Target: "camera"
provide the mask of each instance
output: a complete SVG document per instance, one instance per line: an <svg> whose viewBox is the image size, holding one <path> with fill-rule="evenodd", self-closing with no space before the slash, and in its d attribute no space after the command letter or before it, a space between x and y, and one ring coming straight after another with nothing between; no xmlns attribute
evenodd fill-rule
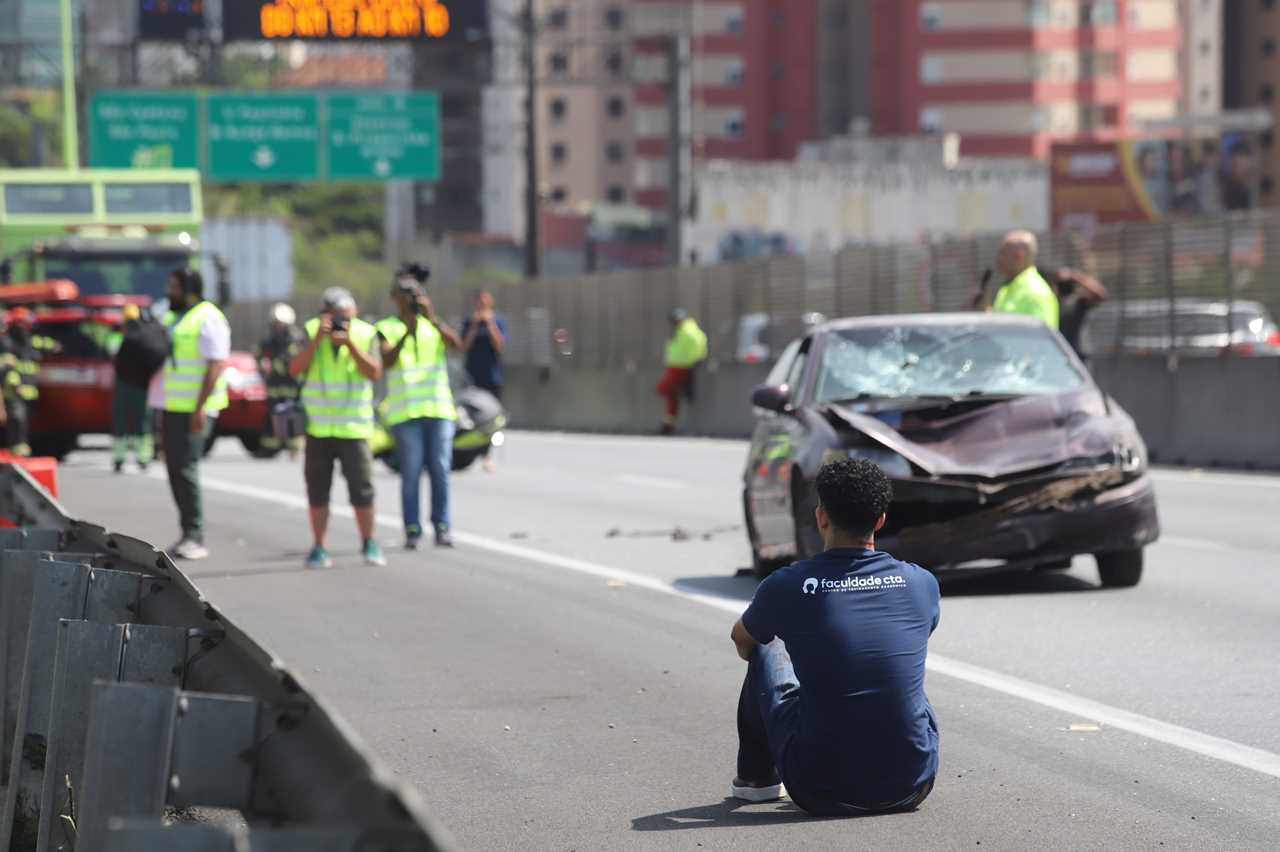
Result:
<svg viewBox="0 0 1280 852"><path fill-rule="evenodd" d="M347 331L348 325L348 318L342 314L334 314L331 318L332 331L340 333Z"/></svg>

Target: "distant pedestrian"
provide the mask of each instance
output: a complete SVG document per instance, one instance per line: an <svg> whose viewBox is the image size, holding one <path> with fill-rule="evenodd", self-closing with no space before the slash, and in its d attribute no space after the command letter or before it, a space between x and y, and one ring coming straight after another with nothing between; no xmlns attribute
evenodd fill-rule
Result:
<svg viewBox="0 0 1280 852"><path fill-rule="evenodd" d="M1100 304L1108 299L1108 292L1098 279L1080 270L1069 268L1061 268L1052 275L1053 286L1060 303L1060 332L1080 358L1087 359L1087 355L1082 348L1082 337L1089 313Z"/></svg>
<svg viewBox="0 0 1280 852"><path fill-rule="evenodd" d="M308 568L327 568L333 564L325 543L330 515L330 498L335 462L341 464L362 545L365 564L381 566L387 563L374 536L375 525L373 463L369 442L374 430L374 384L382 377L374 327L356 316L356 302L348 290L336 287L325 290L321 314L307 322L305 331L309 341L291 361L290 374L303 379L302 400L307 417L304 471L314 543L305 563Z"/></svg>
<svg viewBox="0 0 1280 852"><path fill-rule="evenodd" d="M505 382L502 358L506 345L508 332L505 318L494 310L494 297L487 291L481 291L476 295L473 313L464 322L461 333L467 373L473 385L488 392L501 401ZM490 447L484 453L486 471L492 471L494 467Z"/></svg>
<svg viewBox="0 0 1280 852"><path fill-rule="evenodd" d="M137 304L126 304L123 310L123 324L120 334L120 344L114 358L112 449L113 470L120 474L132 449L138 465L145 472L154 457L154 440L151 419L148 409L147 389L156 373L163 369L169 350L169 339L165 328L148 313L144 315Z"/></svg>
<svg viewBox="0 0 1280 852"><path fill-rule="evenodd" d="M289 418L276 416L300 404L302 382L290 373L291 361L306 347L307 337L296 325L296 312L289 304L279 303L272 307L270 333L259 345L257 355L267 388L268 404L268 422L264 424L263 449L274 452L287 447L291 458L296 456L303 446L303 435L277 435L275 425Z"/></svg>
<svg viewBox="0 0 1280 852"><path fill-rule="evenodd" d="M739 654L749 664L738 703L739 750L731 795L750 802L769 801L788 794L795 805L815 816L841 816L915 810L931 792L938 769L939 734L935 716L924 690L927 643L940 618L939 584L929 571L876 550L875 535L884 527L893 487L881 468L863 459L843 459L823 466L816 479L816 521L826 549L820 555L779 570L764 580L730 634Z"/></svg>
<svg viewBox="0 0 1280 852"><path fill-rule="evenodd" d="M439 318L423 287L431 274L425 267L415 266L401 270L393 283L392 291L397 313L377 323L382 353L382 364L387 376L386 422L394 435L401 479L402 512L407 550L417 550L422 537L420 489L423 467L427 470L431 491L431 523L436 547L454 547L451 529L450 479L457 415L448 375L445 350L460 348L461 342L456 332Z"/></svg>
<svg viewBox="0 0 1280 852"><path fill-rule="evenodd" d="M680 396L691 392L694 370L707 356L707 337L696 321L685 310L677 308L670 315L671 332L665 346L665 371L657 387L657 394L666 400L665 416L660 431L664 435L674 434L679 412Z"/></svg>
<svg viewBox="0 0 1280 852"><path fill-rule="evenodd" d="M194 560L207 558L199 464L219 413L229 405L224 369L230 353L230 328L220 308L204 298L204 282L198 271L179 266L168 278L168 297L171 308L162 320L170 340L170 350L162 368L153 375L147 396L150 408L163 412L161 436L170 488L180 513L181 538L170 551L175 558Z"/></svg>
<svg viewBox="0 0 1280 852"><path fill-rule="evenodd" d="M993 306L994 312L1022 314L1039 318L1052 329L1059 328L1059 307L1058 298L1051 287L1040 274L1035 265L1038 251L1038 239L1029 231L1021 230L1008 233L1003 239L999 249L996 267L1004 283L996 295Z"/></svg>

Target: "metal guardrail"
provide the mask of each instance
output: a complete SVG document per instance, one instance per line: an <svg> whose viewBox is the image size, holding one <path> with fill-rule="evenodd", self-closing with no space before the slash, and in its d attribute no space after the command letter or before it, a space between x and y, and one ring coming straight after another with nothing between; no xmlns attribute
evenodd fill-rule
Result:
<svg viewBox="0 0 1280 852"><path fill-rule="evenodd" d="M427 852L452 849L452 841L424 812L415 791L397 782L338 716L303 685L299 677L219 611L163 553L149 543L73 519L20 467L0 464L0 514L19 526L0 530L0 820L0 847L15 852L182 852L186 850L358 852ZM194 822L180 818L192 808L233 809L242 819Z"/></svg>

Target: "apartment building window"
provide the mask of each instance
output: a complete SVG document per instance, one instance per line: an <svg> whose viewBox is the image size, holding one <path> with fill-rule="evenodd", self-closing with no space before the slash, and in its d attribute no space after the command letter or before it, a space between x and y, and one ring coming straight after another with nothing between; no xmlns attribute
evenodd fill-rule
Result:
<svg viewBox="0 0 1280 852"><path fill-rule="evenodd" d="M724 135L733 139L740 139L745 133L745 120L738 118L733 118L726 121L724 125Z"/></svg>
<svg viewBox="0 0 1280 852"><path fill-rule="evenodd" d="M1118 123L1119 113L1118 106L1113 104L1088 104L1080 107L1079 118L1079 127L1081 131L1090 131L1115 127Z"/></svg>
<svg viewBox="0 0 1280 852"><path fill-rule="evenodd" d="M1112 78L1118 73L1119 65L1119 58L1116 51L1085 51L1080 58L1080 79Z"/></svg>
<svg viewBox="0 0 1280 852"><path fill-rule="evenodd" d="M1087 28L1097 28L1114 26L1118 19L1117 4L1112 0L1096 0L1092 2L1085 2L1080 5L1080 26Z"/></svg>
<svg viewBox="0 0 1280 852"><path fill-rule="evenodd" d="M606 27L611 30L621 30L625 23L625 13L621 8L615 6L606 10L604 18Z"/></svg>
<svg viewBox="0 0 1280 852"><path fill-rule="evenodd" d="M550 114L553 121L561 121L567 116L568 108L567 101L563 98L558 97L551 100L549 107Z"/></svg>
<svg viewBox="0 0 1280 852"><path fill-rule="evenodd" d="M545 25L548 29L559 30L565 29L568 25L569 15L567 8L560 7L551 10L546 14Z"/></svg>
<svg viewBox="0 0 1280 852"><path fill-rule="evenodd" d="M606 112L609 118L616 119L623 117L626 112L626 105L624 99L619 96L614 96L609 98L606 104Z"/></svg>
<svg viewBox="0 0 1280 852"><path fill-rule="evenodd" d="M920 27L922 31L929 32L936 30L943 24L943 11L937 3L926 3L921 6L920 13Z"/></svg>
<svg viewBox="0 0 1280 852"><path fill-rule="evenodd" d="M605 67L610 74L615 77L621 77L625 70L625 63L623 55L620 50L613 50L608 53L605 62Z"/></svg>
<svg viewBox="0 0 1280 852"><path fill-rule="evenodd" d="M1260 86L1259 93L1259 98L1262 103L1270 104L1274 99L1275 93L1273 85L1270 83L1264 83Z"/></svg>
<svg viewBox="0 0 1280 852"><path fill-rule="evenodd" d="M564 74L568 71L569 63L567 54L561 51L556 51L550 56L548 61L550 70L554 74L560 75Z"/></svg>
<svg viewBox="0 0 1280 852"><path fill-rule="evenodd" d="M735 88L741 87L745 82L745 68L743 64L739 62L726 66L724 72L723 81L725 86Z"/></svg>
<svg viewBox="0 0 1280 852"><path fill-rule="evenodd" d="M609 187L606 194L607 202L615 204L621 204L626 202L627 198L627 191L622 185L614 184Z"/></svg>
<svg viewBox="0 0 1280 852"><path fill-rule="evenodd" d="M562 203L568 198L568 191L563 187L555 187L551 190L550 197L554 203Z"/></svg>
<svg viewBox="0 0 1280 852"><path fill-rule="evenodd" d="M553 143L550 148L550 156L553 164L560 165L566 162L568 158L568 147L563 143Z"/></svg>
<svg viewBox="0 0 1280 852"><path fill-rule="evenodd" d="M607 160L611 163L620 163L624 161L626 157L626 147L622 142L612 141L605 146L605 155Z"/></svg>
<svg viewBox="0 0 1280 852"><path fill-rule="evenodd" d="M725 32L729 34L741 34L745 28L745 20L741 11L734 11L725 17Z"/></svg>
<svg viewBox="0 0 1280 852"><path fill-rule="evenodd" d="M1269 37L1263 39L1261 46L1261 51L1264 57L1269 58L1274 57L1276 46L1274 39Z"/></svg>

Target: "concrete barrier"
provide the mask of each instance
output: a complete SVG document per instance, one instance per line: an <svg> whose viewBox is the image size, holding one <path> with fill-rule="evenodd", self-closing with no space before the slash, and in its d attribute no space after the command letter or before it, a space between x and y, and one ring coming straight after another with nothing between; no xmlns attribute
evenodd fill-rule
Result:
<svg viewBox="0 0 1280 852"><path fill-rule="evenodd" d="M1097 359L1092 366L1098 383L1134 417L1157 463L1177 465L1280 469L1280 357L1187 357L1170 360L1163 355ZM641 434L656 432L662 416L662 401L654 391L661 372L656 366L632 370L580 369L564 358L548 371L525 367L509 367L506 400L515 429ZM683 434L728 438L749 438L754 425L750 399L751 390L766 379L767 365L711 364L700 370L695 401L681 413L680 429Z"/></svg>

